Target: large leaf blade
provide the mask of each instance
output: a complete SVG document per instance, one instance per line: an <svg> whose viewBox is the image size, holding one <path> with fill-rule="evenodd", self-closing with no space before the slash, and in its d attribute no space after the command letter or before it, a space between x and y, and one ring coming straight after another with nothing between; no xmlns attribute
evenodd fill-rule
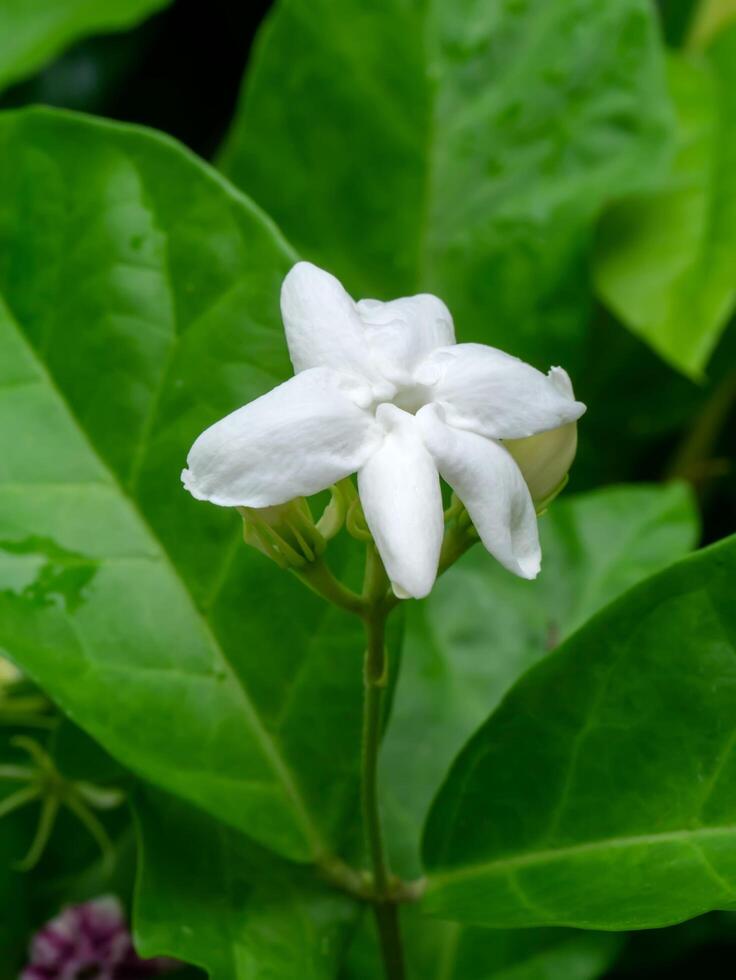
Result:
<svg viewBox="0 0 736 980"><path fill-rule="evenodd" d="M426 602L409 610L401 672L390 726L382 750L382 780L387 802L387 833L396 866L408 877L422 873L418 853L419 833L432 800L456 753L516 680L594 614L632 586L686 554L695 545L698 521L691 495L682 483L665 486L622 486L561 498L540 521L544 571L533 584L511 576L480 548L472 551L440 580Z"/></svg>
<svg viewBox="0 0 736 980"><path fill-rule="evenodd" d="M273 214L302 254L332 269L358 295L384 298L426 290L442 295L455 316L462 339L489 342L527 358L572 364L589 305L584 255L592 225L604 203L654 178L668 146L670 114L652 5L635 0L538 0L514 4L476 0L422 4L387 0L368 6L356 0L292 0L277 5L260 37L244 87L241 106L222 159L225 172Z"/></svg>
<svg viewBox="0 0 736 980"><path fill-rule="evenodd" d="M170 140L145 131L39 109L0 118L0 288L5 300L2 319L3 449L0 525L3 608L1 644L110 752L147 779L189 799L284 854L306 860L335 845L354 806L359 737L361 625L318 600L260 555L243 547L238 515L193 501L180 487L179 474L190 443L205 426L286 377L289 367L278 314L278 287L294 256L268 220L221 178Z"/></svg>
<svg viewBox="0 0 736 980"><path fill-rule="evenodd" d="M0 318L0 336L5 370L14 372L13 383L3 387L4 479L1 485L4 587L0 600L0 642L31 675L44 683L72 717L78 717L115 754L144 775L206 805L232 823L243 808L249 810L255 836L279 813L273 837L289 850L300 847L300 836L285 788L292 778L274 780L267 757L280 769L280 758L227 664L215 640L181 587L157 544L84 441L50 383L21 344L14 321L6 312ZM228 759L212 755L193 781L191 768L204 761L192 742L206 744L214 735L214 727L232 726L232 744L241 725L251 735L240 740L242 748ZM176 713L167 719L166 685L174 702L194 708L190 731L175 725ZM32 443L34 454L47 451L38 470L24 455L12 418L20 419L20 432ZM148 671L168 676L164 684L134 683L133 697L126 676ZM241 794L227 771L231 766L254 791ZM59 450L66 457L57 468L53 464ZM151 718L159 717L159 732L152 731ZM116 654L115 643L121 643L124 661ZM108 526L113 532L105 537L99 532ZM160 613L167 611L165 627Z"/></svg>
<svg viewBox="0 0 736 980"><path fill-rule="evenodd" d="M679 146L669 172L655 192L613 206L602 222L595 255L594 275L599 295L631 329L679 371L699 379L736 305L736 281L732 272L736 255L736 72L736 28L731 28L718 38L706 57L673 56L670 63L670 84L678 112Z"/></svg>
<svg viewBox="0 0 736 980"><path fill-rule="evenodd" d="M146 955L170 955L205 968L212 980L247 980L254 977L272 980L295 976L309 980L333 980L344 948L356 921L357 903L313 876L309 870L288 864L257 848L243 836L171 798L146 790L137 794L135 807L141 845L134 915L137 948Z"/></svg>
<svg viewBox="0 0 736 980"><path fill-rule="evenodd" d="M710 909L733 905L736 894L736 827L733 820L736 671L736 628L732 598L736 540L731 538L675 565L639 586L606 609L519 683L461 753L433 807L426 830L425 857L430 873L426 909L439 915L494 926L558 924L607 929L647 928L680 921Z"/></svg>

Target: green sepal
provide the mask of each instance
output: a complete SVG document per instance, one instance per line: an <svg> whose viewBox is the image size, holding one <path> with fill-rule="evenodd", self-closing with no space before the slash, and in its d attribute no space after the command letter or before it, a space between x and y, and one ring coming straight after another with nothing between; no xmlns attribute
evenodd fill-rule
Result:
<svg viewBox="0 0 736 980"><path fill-rule="evenodd" d="M284 504L263 508L238 507L243 520L243 537L245 542L260 551L283 569L299 569L312 562L325 550L326 542L315 523L307 501L302 496Z"/></svg>

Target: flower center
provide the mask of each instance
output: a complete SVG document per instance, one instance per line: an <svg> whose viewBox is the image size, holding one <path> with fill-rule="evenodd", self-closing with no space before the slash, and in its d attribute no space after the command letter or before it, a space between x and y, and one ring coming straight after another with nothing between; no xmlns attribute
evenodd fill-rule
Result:
<svg viewBox="0 0 736 980"><path fill-rule="evenodd" d="M416 383L399 387L391 401L395 406L408 413L414 415L424 406L432 400L432 394L429 386Z"/></svg>

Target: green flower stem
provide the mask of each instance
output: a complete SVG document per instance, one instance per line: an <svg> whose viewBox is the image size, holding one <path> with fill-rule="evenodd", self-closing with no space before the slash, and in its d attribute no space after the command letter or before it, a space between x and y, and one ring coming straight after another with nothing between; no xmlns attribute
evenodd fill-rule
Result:
<svg viewBox="0 0 736 980"><path fill-rule="evenodd" d="M319 558L297 569L292 569L294 573L306 586L329 602L346 611L363 617L365 610L365 603L361 597L337 580L323 559Z"/></svg>
<svg viewBox="0 0 736 980"><path fill-rule="evenodd" d="M383 717L383 702L387 684L388 668L384 639L386 614L384 610L374 607L373 613L365 618L367 642L364 664L364 696L362 762L362 800L365 834L373 875L373 908L387 980L403 980L405 974L397 906L391 894L391 879L384 846L379 808L377 778L378 759Z"/></svg>
<svg viewBox="0 0 736 980"><path fill-rule="evenodd" d="M419 900L425 882L402 883L391 873L384 845L378 795L378 762L389 668L385 642L386 618L399 601L390 590L390 584L374 542L370 539L367 545L363 590L360 596L342 584L333 574L321 557L292 570L297 577L314 592L341 609L360 617L365 626L366 640L363 675L364 683L361 791L364 831L372 871L370 881L336 857L328 856L319 864L323 875L335 886L372 905L386 980L405 980L406 976L399 917L399 904ZM439 563L439 575L452 565L478 539L467 517L457 506L450 514L451 522L446 531Z"/></svg>
<svg viewBox="0 0 736 980"><path fill-rule="evenodd" d="M343 891L360 901L370 902L372 898L371 885L366 875L361 871L349 865L339 858L333 855L328 855L317 861L318 868L323 878L334 887Z"/></svg>
<svg viewBox="0 0 736 980"><path fill-rule="evenodd" d="M405 975L403 951L400 932L398 907L392 893L392 880L385 852L379 808L377 772L379 751L383 722L383 706L388 678L388 661L385 644L385 625L388 612L385 601L387 578L375 546L371 544L367 552L365 581L363 597L368 606L364 619L367 641L364 662L364 694L362 760L362 807L367 847L372 867L373 885L372 902L385 972L387 980L404 980Z"/></svg>
<svg viewBox="0 0 736 980"><path fill-rule="evenodd" d="M364 698L362 764L362 802L367 845L373 871L373 881L375 893L378 898L385 898L389 890L389 877L383 842L378 803L377 780L377 766L382 724L382 710L387 681L387 662L384 643L384 633L385 615L380 614L366 619L367 645L364 662Z"/></svg>
<svg viewBox="0 0 736 980"><path fill-rule="evenodd" d="M403 950L399 919L399 905L390 901L373 903L374 916L376 923L384 969L387 980L405 980L406 975L404 964Z"/></svg>

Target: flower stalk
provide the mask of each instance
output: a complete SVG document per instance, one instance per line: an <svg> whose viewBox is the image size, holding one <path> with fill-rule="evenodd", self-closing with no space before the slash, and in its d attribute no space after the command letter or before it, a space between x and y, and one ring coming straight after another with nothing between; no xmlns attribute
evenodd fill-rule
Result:
<svg viewBox="0 0 736 980"><path fill-rule="evenodd" d="M385 641L385 629L388 610L385 600L389 583L375 546L371 544L367 548L364 599L368 604L364 619L366 635L363 676L364 685L361 796L366 843L372 869L372 902L383 962L387 980L404 980L405 972L397 905L384 843L380 812L378 784L378 759L383 723L384 699L388 683L389 666Z"/></svg>
<svg viewBox="0 0 736 980"><path fill-rule="evenodd" d="M383 701L388 679L387 660L384 642L385 615L380 614L366 619L367 644L364 661L364 694L362 760L362 792L363 812L367 844L372 866L374 891L377 898L385 900L389 892L389 875L383 840L378 801L377 776L378 756L382 726Z"/></svg>

